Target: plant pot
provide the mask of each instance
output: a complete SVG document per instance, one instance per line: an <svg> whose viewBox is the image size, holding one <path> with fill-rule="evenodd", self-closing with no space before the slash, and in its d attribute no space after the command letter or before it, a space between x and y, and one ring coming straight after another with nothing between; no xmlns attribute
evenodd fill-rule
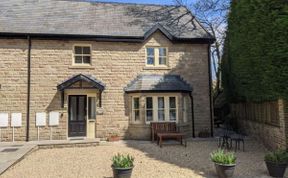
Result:
<svg viewBox="0 0 288 178"><path fill-rule="evenodd" d="M278 177L280 178L284 177L284 175L287 165L287 163L285 163L277 164L272 162L266 161L265 162L270 176L274 177Z"/></svg>
<svg viewBox="0 0 288 178"><path fill-rule="evenodd" d="M234 172L234 171L236 164L228 165L223 164L215 163L215 166L217 174L219 178L231 178L233 176Z"/></svg>
<svg viewBox="0 0 288 178"><path fill-rule="evenodd" d="M117 168L112 165L113 173L113 177L116 178L130 178L132 173L133 167L127 168Z"/></svg>
<svg viewBox="0 0 288 178"><path fill-rule="evenodd" d="M109 138L108 136L108 141L111 142L119 141L120 139L120 137L118 136L110 136Z"/></svg>

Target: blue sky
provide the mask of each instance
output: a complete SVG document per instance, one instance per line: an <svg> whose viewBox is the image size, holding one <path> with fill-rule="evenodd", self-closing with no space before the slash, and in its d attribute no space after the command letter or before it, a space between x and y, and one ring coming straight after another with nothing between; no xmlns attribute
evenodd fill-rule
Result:
<svg viewBox="0 0 288 178"><path fill-rule="evenodd" d="M120 2L131 3L135 3L150 4L165 4L169 5L174 4L173 0L91 0L94 1L109 2Z"/></svg>

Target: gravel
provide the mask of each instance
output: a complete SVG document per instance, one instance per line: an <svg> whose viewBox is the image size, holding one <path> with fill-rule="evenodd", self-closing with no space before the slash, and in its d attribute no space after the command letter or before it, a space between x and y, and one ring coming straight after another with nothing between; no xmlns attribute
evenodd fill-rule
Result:
<svg viewBox="0 0 288 178"><path fill-rule="evenodd" d="M14 178L18 177L25 178L50 178L54 177L65 178L86 178L90 177L97 178L107 178L112 177L111 161L111 157L118 153L127 153L135 157L135 167L133 171L132 177L139 178L184 178L189 177L196 178L209 177L213 178L216 177L213 163L209 159L209 155L213 150L217 149L217 141L189 141L186 148L179 145L165 145L160 149L157 145L149 142L141 141L121 141L114 143L103 143L99 146L93 147L84 147L45 149L38 150L31 154L4 173L0 178ZM266 151L264 147L255 141L246 140L246 152L238 151L236 154L238 159L234 177L239 178L268 178L267 173L263 158Z"/></svg>

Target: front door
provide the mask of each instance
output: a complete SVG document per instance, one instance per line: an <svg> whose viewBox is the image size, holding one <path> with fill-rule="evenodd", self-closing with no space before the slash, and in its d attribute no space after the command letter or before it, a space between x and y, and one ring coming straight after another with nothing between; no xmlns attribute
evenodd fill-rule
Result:
<svg viewBox="0 0 288 178"><path fill-rule="evenodd" d="M68 113L69 111L68 128L68 136L71 137L79 137L86 136L86 95L70 95L69 98L69 106Z"/></svg>

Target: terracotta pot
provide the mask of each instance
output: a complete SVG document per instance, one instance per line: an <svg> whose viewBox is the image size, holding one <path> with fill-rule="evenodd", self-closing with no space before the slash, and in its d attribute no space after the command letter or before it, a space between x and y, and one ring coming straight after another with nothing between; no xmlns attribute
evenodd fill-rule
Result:
<svg viewBox="0 0 288 178"><path fill-rule="evenodd" d="M109 138L108 136L108 141L111 142L119 141L120 139L120 137L118 136L110 136Z"/></svg>

